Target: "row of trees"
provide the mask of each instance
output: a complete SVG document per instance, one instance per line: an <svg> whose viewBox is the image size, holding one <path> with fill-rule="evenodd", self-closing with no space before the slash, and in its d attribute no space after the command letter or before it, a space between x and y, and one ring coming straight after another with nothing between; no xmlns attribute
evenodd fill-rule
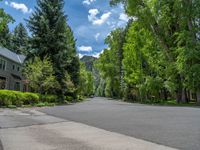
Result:
<svg viewBox="0 0 200 150"><path fill-rule="evenodd" d="M13 21L12 17L6 13L5 14L4 9L0 8L0 32L2 32L5 28L5 27L9 22ZM1 1L3 0L0 0Z"/></svg>
<svg viewBox="0 0 200 150"><path fill-rule="evenodd" d="M59 97L61 101L64 100L65 95L73 94L71 95L76 99L76 90L72 93L69 93L69 88L67 82L72 81L74 88L77 89L79 81L79 59L76 53L75 41L73 35L72 31L67 23L67 18L63 10L64 4L64 0L38 0L36 9L33 13L31 17L27 20L28 28L32 34L31 43L32 49L31 53L30 58L36 56L43 60L47 57L52 64L53 69L55 78L58 83L59 87L55 87L55 92Z"/></svg>
<svg viewBox="0 0 200 150"><path fill-rule="evenodd" d="M84 88L91 85L91 83L87 81L92 78L87 72L84 67L80 67L80 62L76 50L76 45L72 30L67 23L67 17L63 10L64 4L64 0L37 0L37 6L32 14L28 20L26 20L28 29L29 29L31 36L29 37L27 32L25 28L21 23L14 29L13 34L9 32L8 24L11 20L6 22L5 24L1 23L3 25L2 29L0 33L0 45L9 49L10 49L19 54L23 54L27 56L25 65L24 70L24 74L27 79L30 80L30 86L33 92L38 92L44 94L55 94L59 96L59 101L64 101L66 96L71 96L76 99L79 94L83 94L85 95L92 92ZM7 18L6 13L4 18Z"/></svg>
<svg viewBox="0 0 200 150"><path fill-rule="evenodd" d="M30 38L26 29L22 23L20 23L20 24L16 26L13 32L10 32L8 25L8 24L5 25L3 29L0 33L0 42L1 46L2 46L9 49L18 54L28 55L29 46L29 42Z"/></svg>
<svg viewBox="0 0 200 150"><path fill-rule="evenodd" d="M168 0L140 0L136 1L130 0L112 0L110 5L115 5L119 3L123 3L126 12L131 18L125 29L117 29L110 33L106 40L106 42L109 46L100 57L96 64L96 68L100 71L101 81L97 93L103 96L122 97L139 101L158 99L172 99L176 98L178 102L187 102L192 99L196 99L200 103L200 80L199 76L200 72L200 15L200 0Z"/></svg>
<svg viewBox="0 0 200 150"><path fill-rule="evenodd" d="M27 54L28 48L28 43L29 39L27 30L25 28L21 22L18 26L17 25L13 32L10 32L8 25L9 23L13 23L14 21L14 20L8 13L7 15L1 7L0 9L0 45L6 48L10 49L15 52L19 54Z"/></svg>

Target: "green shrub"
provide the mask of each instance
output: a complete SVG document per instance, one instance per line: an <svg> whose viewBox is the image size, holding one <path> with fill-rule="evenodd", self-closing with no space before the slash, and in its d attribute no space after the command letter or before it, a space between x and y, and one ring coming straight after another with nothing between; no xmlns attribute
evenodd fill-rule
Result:
<svg viewBox="0 0 200 150"><path fill-rule="evenodd" d="M43 95L34 93L26 92L27 93L22 92L7 90L0 90L0 107L20 107L25 105L26 106L41 106L39 107L46 106L55 105L55 104L57 100L57 96L53 95ZM68 99L71 101L73 98L69 96Z"/></svg>
<svg viewBox="0 0 200 150"><path fill-rule="evenodd" d="M32 105L38 103L39 103L40 99L39 95L34 93L30 93L26 92L28 93L24 93L24 97L25 99L24 104L27 105Z"/></svg>
<svg viewBox="0 0 200 150"><path fill-rule="evenodd" d="M36 103L39 103L39 98L38 94L30 93L25 93L16 91L6 90L0 90L0 107L6 106L7 107L13 105L18 106L18 107L23 105L27 105L31 104L32 105Z"/></svg>
<svg viewBox="0 0 200 150"><path fill-rule="evenodd" d="M46 103L40 102L39 103L34 106L40 107L43 107L47 105Z"/></svg>
<svg viewBox="0 0 200 150"><path fill-rule="evenodd" d="M74 98L71 96L67 96L66 95L65 100L69 102L73 102Z"/></svg>
<svg viewBox="0 0 200 150"><path fill-rule="evenodd" d="M0 90L0 106L7 106L12 105L12 103L16 98L16 97L15 93L10 92L12 91L4 90Z"/></svg>
<svg viewBox="0 0 200 150"><path fill-rule="evenodd" d="M15 109L18 108L14 105L8 105L7 107L11 109Z"/></svg>
<svg viewBox="0 0 200 150"><path fill-rule="evenodd" d="M40 95L40 101L45 102L51 103L55 103L57 100L57 96L53 95Z"/></svg>
<svg viewBox="0 0 200 150"><path fill-rule="evenodd" d="M25 100L24 93L20 92L17 92L13 91L12 94L15 94L15 97L12 101L12 105L14 105L18 107L22 106L23 105Z"/></svg>

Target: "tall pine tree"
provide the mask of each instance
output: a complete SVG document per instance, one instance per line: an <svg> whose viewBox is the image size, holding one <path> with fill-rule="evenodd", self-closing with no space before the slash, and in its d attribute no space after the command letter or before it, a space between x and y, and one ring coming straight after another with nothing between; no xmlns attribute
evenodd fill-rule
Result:
<svg viewBox="0 0 200 150"><path fill-rule="evenodd" d="M16 52L18 54L22 54L27 55L28 51L28 39L29 41L28 33L26 29L22 23L19 24L19 25L15 27L12 37L12 50Z"/></svg>
<svg viewBox="0 0 200 150"><path fill-rule="evenodd" d="M3 8L0 8L0 32L2 32L4 30L8 23L13 22L14 22L14 20L10 15L6 14ZM0 0L1 3L2 0Z"/></svg>
<svg viewBox="0 0 200 150"><path fill-rule="evenodd" d="M0 33L0 46L3 47L10 49L11 47L11 36L8 25L5 25Z"/></svg>
<svg viewBox="0 0 200 150"><path fill-rule="evenodd" d="M35 54L36 55L43 59L48 56L52 62L55 73L56 78L60 86L60 90L57 91L61 101L64 100L64 95L69 94L68 91L69 91L66 83L69 77L69 75L75 86L78 81L79 67L79 63L78 59L76 55L75 42L72 32L67 23L67 18L63 10L64 4L64 0L38 0L37 2L38 6L28 21L28 27L32 33L32 37L31 41ZM73 95L77 95L74 92Z"/></svg>

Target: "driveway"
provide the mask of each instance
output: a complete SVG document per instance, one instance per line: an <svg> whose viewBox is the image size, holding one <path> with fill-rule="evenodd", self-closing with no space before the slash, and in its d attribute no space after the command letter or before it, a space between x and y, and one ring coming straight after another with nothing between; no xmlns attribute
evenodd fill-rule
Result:
<svg viewBox="0 0 200 150"><path fill-rule="evenodd" d="M182 107L175 107L153 106L144 105L136 104L131 104L118 101L109 100L105 98L94 98L82 103L68 106L58 106L50 108L44 108L39 110L50 115L71 121L82 123L87 125L113 132L143 140L152 142L167 146L185 150L200 150L200 108Z"/></svg>

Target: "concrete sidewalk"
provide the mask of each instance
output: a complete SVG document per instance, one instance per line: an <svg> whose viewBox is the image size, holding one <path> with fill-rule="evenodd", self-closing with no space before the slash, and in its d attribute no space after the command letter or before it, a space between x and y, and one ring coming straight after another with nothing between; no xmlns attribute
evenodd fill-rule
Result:
<svg viewBox="0 0 200 150"><path fill-rule="evenodd" d="M78 123L72 122L64 122L60 123L41 125L37 125L26 127L17 128L1 129L0 132L0 137L3 143L4 150L175 150L175 149L153 143L119 134L107 131L93 127Z"/></svg>

